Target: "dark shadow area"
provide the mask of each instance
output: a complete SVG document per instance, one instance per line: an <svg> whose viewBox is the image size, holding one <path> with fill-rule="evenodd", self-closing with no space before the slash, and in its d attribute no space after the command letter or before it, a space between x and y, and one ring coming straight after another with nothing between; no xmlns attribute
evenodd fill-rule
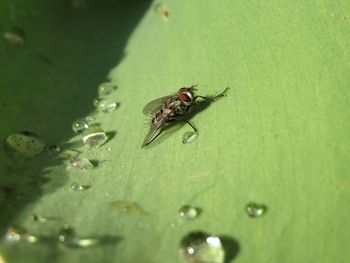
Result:
<svg viewBox="0 0 350 263"><path fill-rule="evenodd" d="M225 252L225 257L224 262L227 263L232 262L237 256L240 250L239 243L233 238L229 236L223 235L225 236L219 236L220 239Z"/></svg>
<svg viewBox="0 0 350 263"><path fill-rule="evenodd" d="M13 46L0 38L0 121L0 139L2 144L9 135L22 130L28 130L40 135L48 145L61 145L74 135L71 126L74 120L85 117L94 110L93 101L97 96L97 86L105 81L111 69L115 68L127 54L123 53L129 37L150 5L150 1L121 1L116 0L86 1L86 6L73 6L77 1L62 0L58 1L38 1L34 2L5 0L1 3L0 18L0 33L17 26L26 33L26 37L24 46ZM19 213L23 211L27 205L36 201L45 193L53 192L67 183L66 171L62 169L61 177L50 176L51 169L63 162L54 157L56 155L44 154L29 160L17 160L9 158L1 146L0 151L0 235L3 236L7 228L12 225ZM111 138L117 133L113 131L107 135ZM106 238L106 244L112 239Z"/></svg>

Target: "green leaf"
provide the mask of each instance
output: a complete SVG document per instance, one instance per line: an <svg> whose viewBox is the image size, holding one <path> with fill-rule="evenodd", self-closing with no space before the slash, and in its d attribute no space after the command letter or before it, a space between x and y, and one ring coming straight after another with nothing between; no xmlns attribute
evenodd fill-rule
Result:
<svg viewBox="0 0 350 263"><path fill-rule="evenodd" d="M31 159L13 159L0 149L0 233L4 235L9 227L17 226L41 238L39 243L1 241L0 253L6 262L182 262L179 250L181 240L188 234L200 231L222 237L227 262L347 262L350 255L347 248L350 234L347 206L350 201L349 159L350 149L349 70L350 2L341 0L279 1L168 1L151 3L139 1L88 1L80 6L78 1L15 1L5 0L0 2L0 121L0 137L3 142L11 134L25 130L39 134L48 145L57 144L62 148L80 151L87 159L99 161L96 168L83 171L66 169L66 164L55 154L43 154ZM143 107L151 100L174 93L181 87L197 84L199 95L215 95L230 86L228 94L191 118L200 134L191 144L182 144L182 135L192 129L187 125L175 125L148 147L140 149L150 121L142 113ZM74 134L71 128L73 121L92 114L109 136L110 140L96 150L82 145L82 136ZM109 79L118 88L105 98L121 106L111 113L98 112L92 104L98 93L98 85ZM57 241L65 223L72 227L78 237L98 239L99 243L85 248L67 247ZM177 212L184 204L202 209L198 218L183 221ZM246 213L246 205L251 202L266 206L266 214L253 219ZM25 32L15 43L2 35L7 32ZM92 186L85 191L75 192L69 186L74 182ZM33 219L32 214L51 218L43 222Z"/></svg>

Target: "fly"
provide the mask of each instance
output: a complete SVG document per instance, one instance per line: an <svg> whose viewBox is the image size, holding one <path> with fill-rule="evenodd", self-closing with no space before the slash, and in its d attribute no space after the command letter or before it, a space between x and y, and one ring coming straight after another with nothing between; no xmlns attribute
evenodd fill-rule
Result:
<svg viewBox="0 0 350 263"><path fill-rule="evenodd" d="M167 96L159 98L148 103L143 109L143 113L148 116L152 116L151 126L149 131L145 137L142 147L144 147L148 145L152 142L159 136L166 126L168 124L173 121L181 121L185 122L190 125L195 132L197 132L196 127L192 123L185 119L186 116L197 103L200 103L196 100L199 98L204 99L199 102L212 102L226 95L228 88L227 88L222 92L214 96L209 97L199 96L194 94L197 92L196 85L192 85L194 86L180 88L177 93Z"/></svg>

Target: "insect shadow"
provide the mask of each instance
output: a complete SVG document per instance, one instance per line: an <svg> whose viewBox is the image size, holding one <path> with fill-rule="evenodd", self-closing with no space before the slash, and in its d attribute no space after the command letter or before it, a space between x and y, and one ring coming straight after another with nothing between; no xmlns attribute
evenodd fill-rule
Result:
<svg viewBox="0 0 350 263"><path fill-rule="evenodd" d="M214 96L208 96L202 97L206 99L198 100L191 106L191 109L186 115L182 116L175 120L169 122L165 124L165 125L162 129L160 134L155 141L154 139L151 144L147 145L146 149L147 148L150 148L155 146L161 143L165 140L170 136L180 129L185 125L190 125L186 122L189 122L196 127L197 131L198 134L200 130L196 126L196 125L192 123L192 119L198 114L205 110L212 104L221 98L223 96L217 97L216 95ZM228 90L227 88L225 92Z"/></svg>

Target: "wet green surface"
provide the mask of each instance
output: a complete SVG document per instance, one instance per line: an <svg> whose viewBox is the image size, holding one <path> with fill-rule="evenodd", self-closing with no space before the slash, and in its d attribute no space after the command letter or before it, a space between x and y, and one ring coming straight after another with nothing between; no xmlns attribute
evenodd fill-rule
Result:
<svg viewBox="0 0 350 263"><path fill-rule="evenodd" d="M90 160L100 160L98 167L90 171L68 170L62 160L55 159L55 154L44 154L28 161L13 162L0 150L0 203L1 207L0 230L3 235L9 226L18 225L32 233L55 236L65 222L74 228L78 236L103 238L106 242L87 248L68 248L54 242L35 244L1 242L0 250L7 262L135 262L164 263L181 262L179 247L181 239L192 231L204 231L227 239L224 248L234 262L341 262L347 262L350 254L347 249L350 232L347 207L350 200L349 160L350 148L349 73L350 3L343 1L296 1L292 2L260 1L176 1L162 2L167 11L167 15L143 2L128 4L112 4L105 0L95 4L87 2L87 8L75 9L66 1L1 1L0 6L0 29L4 32L19 26L26 34L25 46L14 46L0 39L0 120L0 136L2 140L15 132L28 130L39 134L46 143L79 150ZM230 86L229 94L191 118L199 131L198 139L187 145L182 144L182 135L192 128L184 124L170 130L145 149L140 148L147 131L142 109L150 100L176 92L180 87L198 84L200 95L215 95ZM95 120L110 136L108 141L97 150L83 145L81 135L75 135L71 128L74 120L94 114ZM95 112L93 101L98 95L98 86L109 78L118 88L105 98L120 103L120 107L111 113ZM109 204L116 200L134 203L147 212L148 216L114 211ZM202 208L201 215L194 220L184 221L177 214L183 204ZM249 202L267 205L268 211L262 218L250 219L245 210ZM92 188L78 193L71 190L69 185L75 181ZM40 224L32 220L32 214L59 218Z"/></svg>

